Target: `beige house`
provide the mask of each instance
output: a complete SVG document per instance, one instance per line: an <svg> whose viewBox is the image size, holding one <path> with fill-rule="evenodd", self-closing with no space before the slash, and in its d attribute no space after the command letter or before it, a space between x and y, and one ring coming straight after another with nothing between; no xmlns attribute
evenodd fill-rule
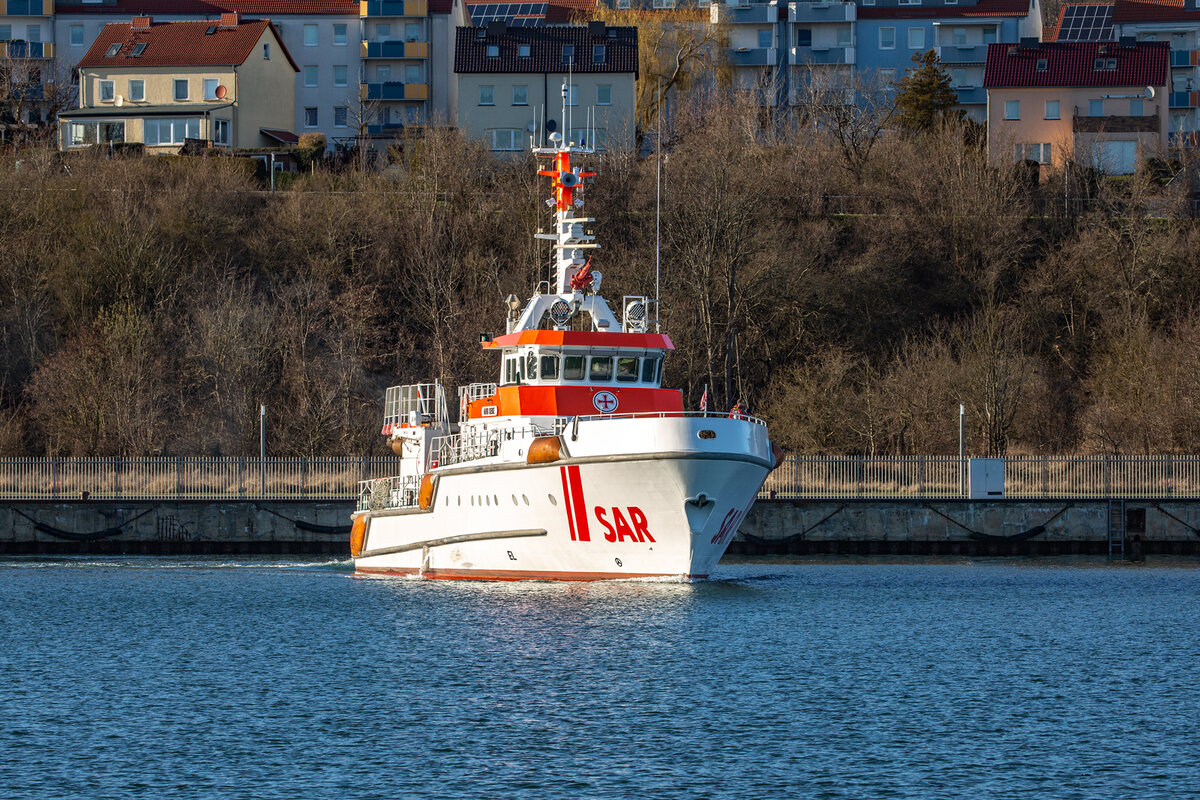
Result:
<svg viewBox="0 0 1200 800"><path fill-rule="evenodd" d="M605 26L601 21L582 26L512 27L496 21L485 27L458 27L455 55L455 75L458 83L456 124L470 136L484 139L492 151L518 151L529 148L530 137L536 134L543 138L553 132L565 133L571 141L602 147L632 147L636 123L634 82L637 74L637 28ZM563 85L567 86L565 121Z"/></svg>
<svg viewBox="0 0 1200 800"><path fill-rule="evenodd" d="M1168 98L1169 46L1167 42L1137 42L1127 39L1117 42L1041 42L1025 40L1019 45L991 45L988 50L984 82L987 93L987 117L989 160L994 165L1024 161L1040 162L1045 170L1059 170L1069 162L1100 169L1109 174L1132 174L1142 159L1167 153L1170 147Z"/></svg>
<svg viewBox="0 0 1200 800"><path fill-rule="evenodd" d="M60 114L60 145L63 149L115 142L141 142L149 153L175 153L190 139L221 147L240 148L264 147L297 140L291 128L295 119L295 79L297 67L270 20L242 21L237 13L226 13L217 21L187 21L156 23L149 17L135 17L131 23L108 23L78 66L80 108Z"/></svg>

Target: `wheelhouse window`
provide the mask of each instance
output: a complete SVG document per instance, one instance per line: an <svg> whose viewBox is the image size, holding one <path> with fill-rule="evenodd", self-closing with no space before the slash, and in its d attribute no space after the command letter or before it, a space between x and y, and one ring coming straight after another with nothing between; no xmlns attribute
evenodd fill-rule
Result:
<svg viewBox="0 0 1200 800"><path fill-rule="evenodd" d="M559 376L559 361L558 356L552 355L542 355L540 358L540 373L543 381L549 381L557 380Z"/></svg>
<svg viewBox="0 0 1200 800"><path fill-rule="evenodd" d="M585 376L584 367L585 360L583 356L569 356L563 357L563 378L568 381L583 381Z"/></svg>
<svg viewBox="0 0 1200 800"><path fill-rule="evenodd" d="M612 357L590 357L589 380L595 382L607 382L612 380Z"/></svg>
<svg viewBox="0 0 1200 800"><path fill-rule="evenodd" d="M636 382L638 379L638 363L639 359L635 357L617 359L616 380L619 382Z"/></svg>
<svg viewBox="0 0 1200 800"><path fill-rule="evenodd" d="M656 383L658 376L658 367L660 359L656 357L648 357L643 359L642 366L642 381L646 383Z"/></svg>
<svg viewBox="0 0 1200 800"><path fill-rule="evenodd" d="M537 355L533 352L529 352L526 357L525 361L526 367L525 373L528 380L536 380L538 375L538 360Z"/></svg>

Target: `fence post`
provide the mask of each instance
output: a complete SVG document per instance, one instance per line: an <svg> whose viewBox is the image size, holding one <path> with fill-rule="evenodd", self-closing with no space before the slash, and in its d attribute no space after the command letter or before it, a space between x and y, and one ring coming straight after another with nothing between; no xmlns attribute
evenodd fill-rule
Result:
<svg viewBox="0 0 1200 800"><path fill-rule="evenodd" d="M182 470L182 464L183 456L177 456L175 460L176 472L176 477L175 498L178 500L181 494Z"/></svg>
<svg viewBox="0 0 1200 800"><path fill-rule="evenodd" d="M306 456L301 458L301 477L300 494L302 498L307 498L307 482L309 457Z"/></svg>
<svg viewBox="0 0 1200 800"><path fill-rule="evenodd" d="M245 456L238 456L238 492L239 498L244 497L245 490L244 483L244 476L245 472L244 467Z"/></svg>
<svg viewBox="0 0 1200 800"><path fill-rule="evenodd" d="M918 497L924 498L925 466L925 456L918 456Z"/></svg>
<svg viewBox="0 0 1200 800"><path fill-rule="evenodd" d="M51 456L52 497L54 499L58 499L58 456Z"/></svg>
<svg viewBox="0 0 1200 800"><path fill-rule="evenodd" d="M1166 457L1166 493L1167 497L1173 497L1172 481L1173 477L1173 466L1172 455L1168 454Z"/></svg>
<svg viewBox="0 0 1200 800"><path fill-rule="evenodd" d="M1103 478L1104 494L1106 498L1111 498L1110 471L1110 457L1106 454L1103 461Z"/></svg>
<svg viewBox="0 0 1200 800"><path fill-rule="evenodd" d="M1044 499L1049 496L1048 458L1045 454L1044 454L1041 458L1042 474L1042 493Z"/></svg>
<svg viewBox="0 0 1200 800"><path fill-rule="evenodd" d="M121 499L120 472L120 456L113 456L113 473L114 491L116 499Z"/></svg>

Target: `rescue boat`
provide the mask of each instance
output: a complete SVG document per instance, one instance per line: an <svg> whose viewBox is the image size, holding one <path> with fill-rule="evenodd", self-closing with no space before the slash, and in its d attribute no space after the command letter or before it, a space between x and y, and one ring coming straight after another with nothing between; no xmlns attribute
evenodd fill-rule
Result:
<svg viewBox="0 0 1200 800"><path fill-rule="evenodd" d="M536 236L554 242L555 278L540 285L525 303L510 295L506 334L483 338L482 346L500 357L496 380L458 388L458 422L451 421L445 388L436 382L398 386L386 390L382 432L400 458L399 475L363 482L349 544L356 571L450 579L533 580L594 580L663 577L706 579L724 553L778 457L763 421L740 412L684 411L681 391L661 387L664 358L674 345L658 328L656 301L644 296L623 296L618 317L599 292L602 277L587 255L600 248L582 210L584 189L596 175L578 165L596 152L554 133L545 147L533 147L542 175L552 180L555 229Z"/></svg>

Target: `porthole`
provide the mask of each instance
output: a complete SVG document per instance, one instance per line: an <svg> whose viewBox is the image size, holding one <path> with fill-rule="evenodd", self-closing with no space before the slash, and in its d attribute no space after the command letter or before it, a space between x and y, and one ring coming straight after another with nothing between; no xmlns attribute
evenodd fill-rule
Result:
<svg viewBox="0 0 1200 800"><path fill-rule="evenodd" d="M530 502L527 496L528 495L523 494L522 499L525 505L529 506Z"/></svg>
<svg viewBox="0 0 1200 800"><path fill-rule="evenodd" d="M457 499L457 504L460 508L461 506L461 496L458 496Z"/></svg>
<svg viewBox="0 0 1200 800"><path fill-rule="evenodd" d="M491 506L491 498L490 498L486 496L484 498L485 503L487 506Z"/></svg>
<svg viewBox="0 0 1200 800"><path fill-rule="evenodd" d="M471 506L474 506L475 504L475 496L471 496L470 500L471 504Z"/></svg>
<svg viewBox="0 0 1200 800"><path fill-rule="evenodd" d="M519 505L515 494L513 495L512 496L512 501L514 505L515 506Z"/></svg>
<svg viewBox="0 0 1200 800"><path fill-rule="evenodd" d="M498 507L499 505L498 495L493 495L493 499L494 505Z"/></svg>
<svg viewBox="0 0 1200 800"><path fill-rule="evenodd" d="M708 429L703 429L698 432L698 438L706 440L714 439L716 435L715 431Z"/></svg>
<svg viewBox="0 0 1200 800"><path fill-rule="evenodd" d="M554 495L550 494L548 494L548 498L551 504L555 506L558 506L558 502Z"/></svg>

